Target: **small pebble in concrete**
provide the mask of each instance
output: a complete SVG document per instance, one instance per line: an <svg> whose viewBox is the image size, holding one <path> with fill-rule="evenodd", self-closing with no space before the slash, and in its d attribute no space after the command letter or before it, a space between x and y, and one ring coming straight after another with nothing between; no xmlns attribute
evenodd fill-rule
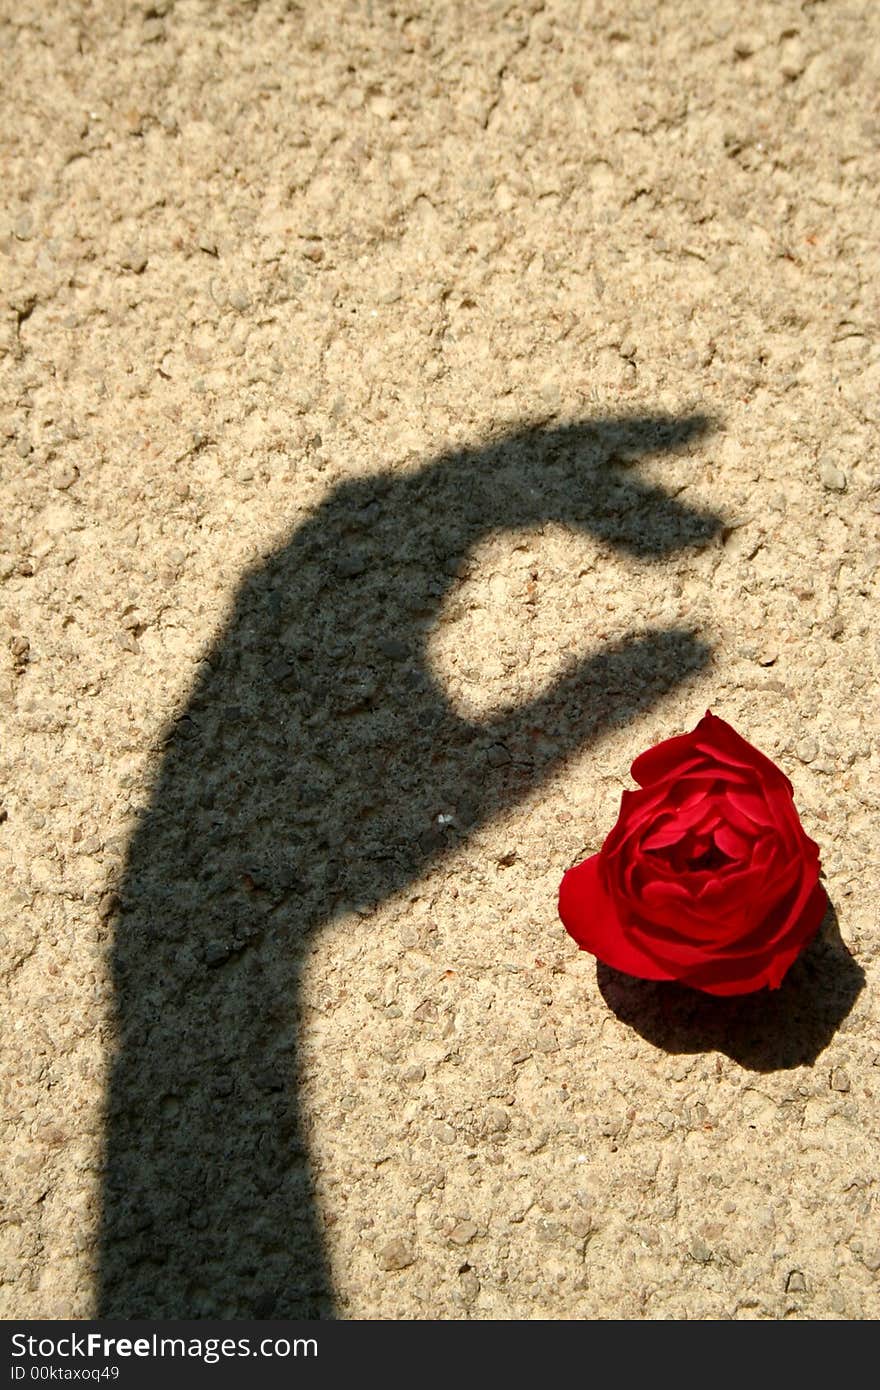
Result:
<svg viewBox="0 0 880 1390"><path fill-rule="evenodd" d="M825 456L819 460L819 473L824 488L829 491L842 492L846 491L847 481L846 476L842 469L829 457Z"/></svg>
<svg viewBox="0 0 880 1390"><path fill-rule="evenodd" d="M120 259L120 264L123 269L128 269L132 271L136 274L142 273L148 264L148 258L145 252L141 248L133 247L127 249L122 255Z"/></svg>
<svg viewBox="0 0 880 1390"><path fill-rule="evenodd" d="M497 744L489 748L487 752L487 759L491 766L498 767L505 765L511 761L511 756L509 752L503 745Z"/></svg>
<svg viewBox="0 0 880 1390"><path fill-rule="evenodd" d="M52 479L53 485L56 489L64 491L71 487L77 480L79 475L75 466L71 465L66 465L55 472Z"/></svg>
<svg viewBox="0 0 880 1390"><path fill-rule="evenodd" d="M460 1245L465 1245L471 1242L477 1234L478 1228L476 1224L470 1220L459 1221L449 1234L449 1239L454 1243Z"/></svg>
<svg viewBox="0 0 880 1390"><path fill-rule="evenodd" d="M376 1252L376 1260L382 1270L389 1271L397 1271L406 1268L414 1263L416 1257L413 1248L402 1235L391 1239Z"/></svg>

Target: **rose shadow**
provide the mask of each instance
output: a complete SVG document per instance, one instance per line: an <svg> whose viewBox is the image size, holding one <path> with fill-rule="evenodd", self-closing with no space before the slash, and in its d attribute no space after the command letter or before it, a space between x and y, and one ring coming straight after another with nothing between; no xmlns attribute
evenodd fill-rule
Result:
<svg viewBox="0 0 880 1390"><path fill-rule="evenodd" d="M836 911L830 903L814 941L792 966L779 989L730 998L713 997L677 983L648 981L632 977L599 962L596 979L603 998L615 1016L652 1044L671 1054L720 1051L750 1071L769 1072L813 1065L849 1013L865 982L865 975L840 936Z"/></svg>

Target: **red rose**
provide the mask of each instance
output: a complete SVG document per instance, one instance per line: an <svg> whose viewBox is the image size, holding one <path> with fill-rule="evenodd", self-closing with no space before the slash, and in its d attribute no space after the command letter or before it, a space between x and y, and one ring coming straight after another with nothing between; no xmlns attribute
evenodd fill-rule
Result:
<svg viewBox="0 0 880 1390"><path fill-rule="evenodd" d="M565 873L559 892L559 912L566 929L580 946L614 968L645 979L677 981L715 995L740 995L763 987L778 988L787 970L818 929L827 907L826 893L819 881L819 847L805 834L794 806L792 785L778 768L721 719L708 712L692 733L667 740L637 757L630 770L641 790L623 792L619 819L598 853Z"/></svg>

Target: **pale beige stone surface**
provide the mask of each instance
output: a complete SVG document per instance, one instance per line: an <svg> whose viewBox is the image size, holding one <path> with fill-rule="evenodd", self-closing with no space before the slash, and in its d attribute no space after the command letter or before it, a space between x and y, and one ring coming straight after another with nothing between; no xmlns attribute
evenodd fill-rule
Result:
<svg viewBox="0 0 880 1390"><path fill-rule="evenodd" d="M877 600L880 364L876 190L880 181L880 13L872 3L443 2L4 1L0 10L0 320L3 1105L0 1312L8 1317L333 1315L350 1318L870 1318L878 1316ZM602 974L560 928L554 900L564 868L602 844L637 752L694 724L709 706L783 766L822 858L836 918L778 995L731 1008Z"/></svg>

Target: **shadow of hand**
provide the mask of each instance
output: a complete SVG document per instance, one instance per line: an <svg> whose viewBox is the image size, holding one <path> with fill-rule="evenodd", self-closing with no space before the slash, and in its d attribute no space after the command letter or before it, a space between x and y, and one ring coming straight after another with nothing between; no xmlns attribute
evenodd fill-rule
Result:
<svg viewBox="0 0 880 1390"><path fill-rule="evenodd" d="M307 944L341 902L379 904L412 882L463 837L521 799L612 723L631 717L706 663L709 648L692 633L676 629L630 636L569 668L534 700L479 723L461 717L431 669L427 648L437 613L464 559L487 535L560 521L651 561L709 540L721 523L641 481L628 470L632 456L677 448L709 428L705 418L623 417L550 430L527 429L481 448L443 455L415 471L361 477L335 488L282 547L243 579L229 623L204 662L186 711L170 733L162 767L130 847L113 950L118 1045L108 1097L100 1312L109 1317L315 1316L333 1309L309 1162L309 1125L298 1098L299 989ZM437 812L454 805L457 823L438 831Z"/></svg>

